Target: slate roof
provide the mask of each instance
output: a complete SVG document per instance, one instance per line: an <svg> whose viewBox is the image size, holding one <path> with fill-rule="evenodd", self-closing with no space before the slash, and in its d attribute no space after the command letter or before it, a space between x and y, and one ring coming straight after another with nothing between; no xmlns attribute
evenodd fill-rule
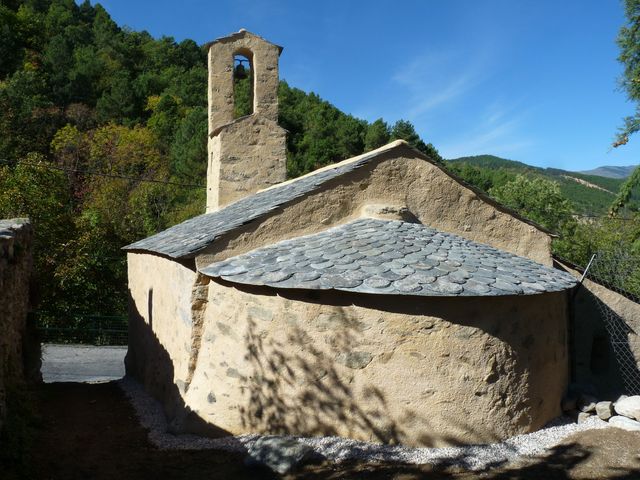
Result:
<svg viewBox="0 0 640 480"><path fill-rule="evenodd" d="M330 180L355 170L365 165L385 151L403 143L395 142L385 147L336 165L332 168L323 169L288 182L283 183L241 199L216 212L201 215L188 220L150 237L141 240L124 247L125 250L138 250L149 251L175 258L188 258L205 248L222 235L276 209L286 203L312 192Z"/></svg>
<svg viewBox="0 0 640 480"><path fill-rule="evenodd" d="M361 219L314 234L279 242L205 267L200 270L203 274L236 283L282 288L336 290L362 293L431 296L476 296L527 295L565 290L576 285L576 279L569 274L542 265L528 259L419 224L394 220Z"/></svg>
<svg viewBox="0 0 640 480"><path fill-rule="evenodd" d="M241 199L215 212L197 216L154 235L123 247L124 250L151 252L177 259L192 258L222 235L265 215L298 198L309 194L318 189L327 182L362 167L389 151L400 148L410 150L411 154L419 156L430 162L426 156L408 146L405 141L398 140L376 150L315 171L301 177L283 183ZM544 232L553 235L549 231L499 204L479 190L444 170L449 175L456 181L475 192L483 200Z"/></svg>

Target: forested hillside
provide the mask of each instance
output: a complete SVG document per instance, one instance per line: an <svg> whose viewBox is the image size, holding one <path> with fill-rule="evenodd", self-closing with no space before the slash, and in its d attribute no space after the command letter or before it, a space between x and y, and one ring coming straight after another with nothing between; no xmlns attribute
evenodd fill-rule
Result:
<svg viewBox="0 0 640 480"><path fill-rule="evenodd" d="M191 40L177 42L167 36L156 40L147 33L125 30L116 25L102 6L68 0L13 0L0 3L0 217L29 216L36 226L36 271L40 313L54 323L79 313L124 313L126 309L126 261L120 247L203 212L205 201L206 149L206 51ZM565 172L539 169L485 155L447 163L453 171L525 215L565 235L556 245L556 250L577 263L584 264L590 253L613 235L637 249L638 231L626 227L576 223L573 212L605 214L619 181L571 173L572 179L565 178ZM420 139L411 123L401 120L390 126L382 118L370 123L346 114L313 93L306 93L281 81L279 92L280 123L287 131L287 172L291 178L401 138L441 163L436 148ZM249 80L236 82L236 115L246 114L250 104ZM575 179L600 187L586 186Z"/></svg>
<svg viewBox="0 0 640 480"><path fill-rule="evenodd" d="M78 6L73 0L13 0L0 3L0 217L31 216L36 228L36 279L41 299L39 310L52 319L63 319L67 313L114 313L126 311L126 262L121 247L204 211L205 202L206 146L206 51L191 40L177 42L167 36L156 40L147 33L125 30L116 25L102 6L86 1ZM279 89L280 123L288 132L287 171L291 177L402 138L439 160L436 150L420 139L411 123L402 120L390 126L381 119L371 123L345 114L313 93L308 94L282 82ZM238 83L236 93L239 116L247 102L248 81Z"/></svg>
<svg viewBox="0 0 640 480"><path fill-rule="evenodd" d="M598 216L607 214L611 205L624 182L623 178L613 178L568 171L560 169L535 167L519 162L490 155L479 155L454 159L446 162L447 166L462 176L468 181L487 191L494 187L498 187L511 180L518 175L525 175L532 178L538 176L557 183L563 195L572 203L572 207L575 213L583 215L593 215ZM640 206L640 188L626 208L636 211Z"/></svg>
<svg viewBox="0 0 640 480"><path fill-rule="evenodd" d="M560 235L553 243L553 251L559 257L580 266L586 266L592 255L597 252L603 257L619 259L621 265L612 265L610 277L602 280L640 298L640 220L638 214L640 203L640 189L636 183L620 179L608 178L550 168L544 169L490 155L480 155L445 161L445 165L469 183L485 191L499 201ZM628 196L619 194L626 189L631 189ZM621 198L625 198L623 208L616 208L621 202Z"/></svg>
<svg viewBox="0 0 640 480"><path fill-rule="evenodd" d="M638 167L638 165L632 165L630 166L603 166L590 170L579 172L581 173L591 175L595 175L610 178L618 178L622 179L627 178L630 176L634 169Z"/></svg>

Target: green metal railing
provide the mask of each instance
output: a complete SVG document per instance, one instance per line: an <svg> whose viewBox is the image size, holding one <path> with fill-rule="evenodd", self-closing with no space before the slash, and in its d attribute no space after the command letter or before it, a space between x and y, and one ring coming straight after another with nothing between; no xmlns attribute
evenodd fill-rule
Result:
<svg viewBox="0 0 640 480"><path fill-rule="evenodd" d="M107 345L126 345L128 341L128 320L126 316L116 315L84 315L78 314L70 315L63 319L53 319L34 311L35 322L41 343L49 343Z"/></svg>

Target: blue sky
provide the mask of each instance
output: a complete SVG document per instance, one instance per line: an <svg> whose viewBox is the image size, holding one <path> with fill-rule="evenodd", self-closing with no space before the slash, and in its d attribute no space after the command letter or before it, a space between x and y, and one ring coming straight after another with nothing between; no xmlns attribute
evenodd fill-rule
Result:
<svg viewBox="0 0 640 480"><path fill-rule="evenodd" d="M433 143L445 158L489 153L539 166L581 170L603 165L628 165L640 163L640 133L631 139L628 145L611 150L610 145L623 116L631 114L635 107L617 87L621 69L615 37L624 20L621 0L558 0L342 1L166 0L105 0L101 2L117 23L158 36L171 36L179 41L188 37L201 44L244 27L284 47L280 65L281 75L292 86L315 92L344 111L371 121L381 117L391 123L401 118L412 121L423 138Z"/></svg>

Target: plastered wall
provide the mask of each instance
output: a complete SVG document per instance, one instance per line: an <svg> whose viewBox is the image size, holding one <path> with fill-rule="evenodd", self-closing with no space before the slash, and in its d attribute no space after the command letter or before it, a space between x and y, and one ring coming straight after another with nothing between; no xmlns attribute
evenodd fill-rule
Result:
<svg viewBox="0 0 640 480"><path fill-rule="evenodd" d="M148 391L162 400L170 413L174 411L179 394L179 389L183 389L189 377L191 359L197 349L194 343L194 310L201 306L193 297L198 291L195 271L171 260L158 256L134 253L128 253L129 305L129 346L125 362L127 372L142 381Z"/></svg>
<svg viewBox="0 0 640 480"><path fill-rule="evenodd" d="M191 412L215 426L235 434L257 432L279 434L336 435L366 440L424 446L493 441L539 428L560 413L560 400L567 384L568 368L566 338L567 298L564 292L532 296L479 298L420 298L277 290L264 287L238 287L211 281L196 368L183 400ZM181 427L190 430L188 422Z"/></svg>
<svg viewBox="0 0 640 480"><path fill-rule="evenodd" d="M367 204L392 205L404 205L423 224L532 259L546 265L552 265L549 235L486 202L474 192L460 184L436 166L415 155L412 149L407 147L400 149L396 148L361 168L325 184L317 191L301 198L220 238L196 259L198 268L281 240L318 232L357 218Z"/></svg>

